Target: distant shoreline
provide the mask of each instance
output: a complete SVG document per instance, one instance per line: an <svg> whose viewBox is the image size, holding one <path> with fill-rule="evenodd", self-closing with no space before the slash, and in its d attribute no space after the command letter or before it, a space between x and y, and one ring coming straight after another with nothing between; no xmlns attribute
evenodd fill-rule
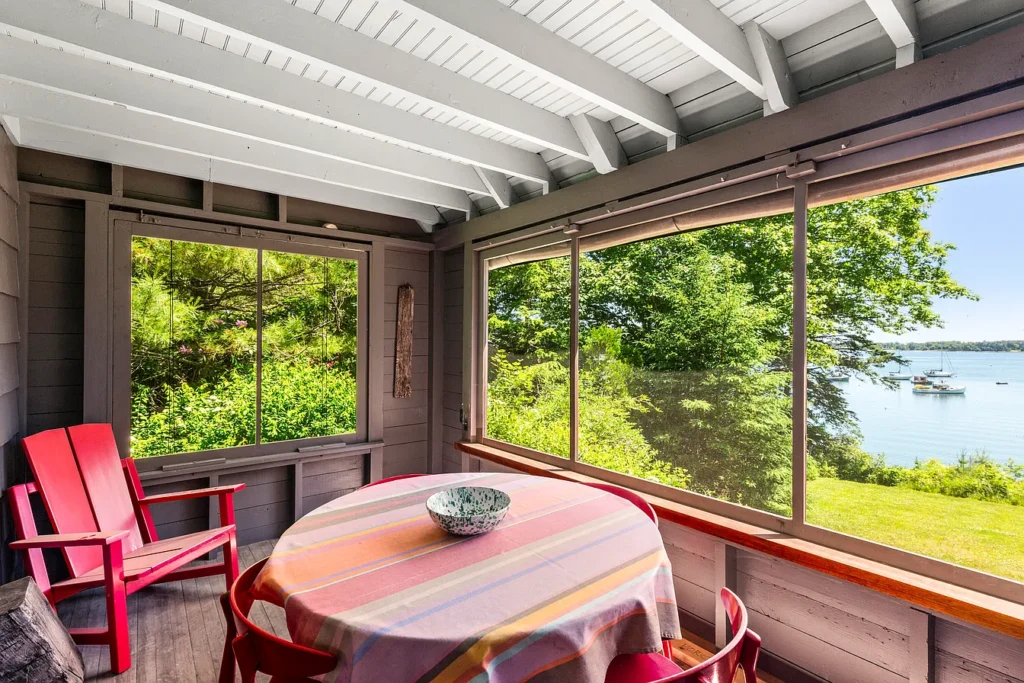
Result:
<svg viewBox="0 0 1024 683"><path fill-rule="evenodd" d="M879 345L886 350L911 351L936 351L959 352L1024 352L1024 340L1002 340L998 341L947 341L925 342L887 342Z"/></svg>

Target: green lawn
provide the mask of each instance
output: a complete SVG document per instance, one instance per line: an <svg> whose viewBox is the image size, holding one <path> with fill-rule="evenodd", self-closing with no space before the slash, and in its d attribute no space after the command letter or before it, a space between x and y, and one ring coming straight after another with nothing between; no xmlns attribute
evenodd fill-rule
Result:
<svg viewBox="0 0 1024 683"><path fill-rule="evenodd" d="M1024 507L959 498L899 488L819 478L808 483L808 521L816 525L1017 580L1024 580Z"/></svg>

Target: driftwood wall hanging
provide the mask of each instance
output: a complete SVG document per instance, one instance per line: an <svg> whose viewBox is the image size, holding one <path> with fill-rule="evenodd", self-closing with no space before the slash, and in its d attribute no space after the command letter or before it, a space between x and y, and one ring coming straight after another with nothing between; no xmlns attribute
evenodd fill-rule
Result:
<svg viewBox="0 0 1024 683"><path fill-rule="evenodd" d="M412 376L412 361L414 302L414 288L409 284L404 284L398 288L397 319L394 383L393 394L395 398L410 398L412 394L411 382Z"/></svg>

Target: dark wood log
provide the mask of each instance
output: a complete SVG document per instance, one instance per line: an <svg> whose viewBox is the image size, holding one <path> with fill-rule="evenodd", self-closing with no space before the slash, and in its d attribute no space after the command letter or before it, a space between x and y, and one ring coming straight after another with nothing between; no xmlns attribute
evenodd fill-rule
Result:
<svg viewBox="0 0 1024 683"><path fill-rule="evenodd" d="M11 682L49 683L53 682L80 683L84 680L84 666L81 654L67 631L32 578L26 577L0 587L0 680Z"/></svg>
<svg viewBox="0 0 1024 683"><path fill-rule="evenodd" d="M412 394L412 360L414 309L414 290L411 284L404 284L398 288L398 303L395 357L394 390L394 398L410 398Z"/></svg>

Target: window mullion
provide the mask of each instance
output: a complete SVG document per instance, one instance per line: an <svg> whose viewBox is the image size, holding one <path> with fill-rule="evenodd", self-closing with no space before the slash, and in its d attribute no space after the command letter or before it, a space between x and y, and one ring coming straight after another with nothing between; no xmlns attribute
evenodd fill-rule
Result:
<svg viewBox="0 0 1024 683"><path fill-rule="evenodd" d="M255 444L259 445L262 441L261 425L262 419L262 372L263 310L262 304L263 286L263 249L257 249L256 313L256 347L255 370L256 387L255 392Z"/></svg>
<svg viewBox="0 0 1024 683"><path fill-rule="evenodd" d="M580 263L579 254L579 239L574 236L571 242L571 252L570 265L571 273L570 316L570 339L569 362L570 379L569 383L570 401L570 462L575 464L579 456L579 267Z"/></svg>
<svg viewBox="0 0 1024 683"><path fill-rule="evenodd" d="M807 400L807 186L806 181L798 180L795 184L793 261L793 318L792 379L792 436L793 440L792 463L792 517L794 526L798 528L805 524L806 516Z"/></svg>

